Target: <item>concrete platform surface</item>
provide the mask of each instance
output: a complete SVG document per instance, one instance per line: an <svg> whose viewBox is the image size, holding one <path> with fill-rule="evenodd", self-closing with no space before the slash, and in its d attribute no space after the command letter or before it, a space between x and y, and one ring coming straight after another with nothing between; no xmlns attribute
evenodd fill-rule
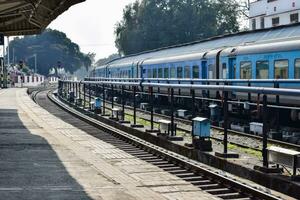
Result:
<svg viewBox="0 0 300 200"><path fill-rule="evenodd" d="M34 103L26 93L26 89L8 89L0 91L0 200L18 200L22 199L35 200L47 199L56 200L87 200L93 199L106 200L132 200L141 199L145 200L168 199L184 200L199 199L217 199L209 194L202 191L196 187L154 166L136 158L118 149L113 146L95 138L55 117Z"/></svg>

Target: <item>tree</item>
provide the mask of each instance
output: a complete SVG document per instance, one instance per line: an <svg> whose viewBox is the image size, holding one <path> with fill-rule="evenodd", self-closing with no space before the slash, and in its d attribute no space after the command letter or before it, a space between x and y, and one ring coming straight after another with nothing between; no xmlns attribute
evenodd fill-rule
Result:
<svg viewBox="0 0 300 200"><path fill-rule="evenodd" d="M48 75L50 69L54 67L58 67L58 64L68 72L72 73L81 67L84 66L88 68L93 63L94 54L92 53L85 54L81 52L79 46L71 41L66 35L65 33L56 30L47 29L43 33L39 35L29 36L25 36L22 38L16 38L10 42L10 55L14 55L15 59L11 57L11 64L14 59L17 63L20 60L24 60L29 67L34 70L35 63L35 59L33 55L37 54L36 55L37 59L37 72L44 75Z"/></svg>
<svg viewBox="0 0 300 200"><path fill-rule="evenodd" d="M240 15L239 8L239 4L234 0L155 0L141 0L127 6L126 7L123 12L123 19L117 24L115 29L116 39L115 43L120 53L126 55L148 50L189 42L206 38L217 35L236 32L239 30L239 26L238 19Z"/></svg>

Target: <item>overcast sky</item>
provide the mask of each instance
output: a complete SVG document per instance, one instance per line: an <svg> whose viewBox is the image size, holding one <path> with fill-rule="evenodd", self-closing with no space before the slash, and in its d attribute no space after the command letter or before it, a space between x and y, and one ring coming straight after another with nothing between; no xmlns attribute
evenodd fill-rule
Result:
<svg viewBox="0 0 300 200"><path fill-rule="evenodd" d="M114 31L115 24L122 19L123 10L126 5L135 1L136 0L86 0L86 2L76 5L72 7L67 11L50 24L50 28L59 30L66 33L69 38L74 42L78 44L83 52L87 53L92 52L96 53L96 59L106 57L114 53L118 53L114 43L115 38Z"/></svg>
<svg viewBox="0 0 300 200"><path fill-rule="evenodd" d="M60 31L65 32L70 39L74 42L80 45L82 51L86 53L93 52L97 54L96 59L108 56L113 53L117 52L114 43L115 36L114 35L114 28L116 23L122 19L123 8L128 4L135 1L133 0L86 0L86 2L76 5L72 7L67 11L50 24L49 28L56 29Z"/></svg>

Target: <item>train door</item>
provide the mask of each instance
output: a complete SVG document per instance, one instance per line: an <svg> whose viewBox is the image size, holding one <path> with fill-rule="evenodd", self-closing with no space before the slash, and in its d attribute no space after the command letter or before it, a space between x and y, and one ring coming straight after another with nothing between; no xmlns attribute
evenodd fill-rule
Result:
<svg viewBox="0 0 300 200"><path fill-rule="evenodd" d="M228 69L228 79L236 79L236 58L229 58Z"/></svg>
<svg viewBox="0 0 300 200"><path fill-rule="evenodd" d="M201 79L207 79L207 61L202 61L202 62L201 66L202 64L201 69Z"/></svg>

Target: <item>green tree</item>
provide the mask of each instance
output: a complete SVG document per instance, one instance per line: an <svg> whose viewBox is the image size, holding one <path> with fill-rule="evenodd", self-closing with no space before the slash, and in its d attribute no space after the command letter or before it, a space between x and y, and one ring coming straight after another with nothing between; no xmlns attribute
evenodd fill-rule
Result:
<svg viewBox="0 0 300 200"><path fill-rule="evenodd" d="M91 66L93 59L95 55L93 53L85 54L81 52L79 46L71 41L66 35L65 33L56 30L47 29L43 33L39 35L29 36L25 36L22 38L16 38L10 42L10 54L15 56L14 60L19 63L19 59L25 61L28 66L33 70L35 66L35 60L34 56L36 53L37 61L37 72L44 75L48 75L50 69L56 66L56 68L59 62L61 66L66 71L72 73L84 65L87 68ZM12 55L11 57L11 64L13 60Z"/></svg>
<svg viewBox="0 0 300 200"><path fill-rule="evenodd" d="M238 19L241 13L240 14L239 4L234 0L155 0L141 0L127 6L126 7L123 12L123 19L117 24L115 29L116 39L115 43L120 53L126 55L148 50L184 43L207 38L213 36L236 32L239 30L239 26Z"/></svg>

